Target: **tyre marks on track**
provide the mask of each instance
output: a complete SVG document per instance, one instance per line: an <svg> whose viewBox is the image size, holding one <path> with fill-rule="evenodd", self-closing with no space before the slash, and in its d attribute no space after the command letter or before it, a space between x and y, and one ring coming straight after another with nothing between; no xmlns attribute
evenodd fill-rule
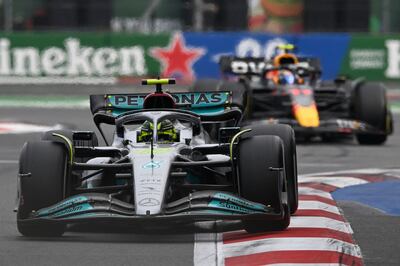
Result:
<svg viewBox="0 0 400 266"><path fill-rule="evenodd" d="M223 233L199 234L195 235L194 259L194 265L225 265L229 266L240 265L264 265L268 264L291 265L313 264L348 265L363 265L362 256L360 248L354 241L352 236L353 232L349 223L347 223L336 203L332 197L331 192L344 187L395 179L400 178L400 170L395 170L369 169L365 170L345 171L299 176L299 209L291 219L291 224L287 230L280 232L271 232L259 234L249 234L242 230Z"/></svg>

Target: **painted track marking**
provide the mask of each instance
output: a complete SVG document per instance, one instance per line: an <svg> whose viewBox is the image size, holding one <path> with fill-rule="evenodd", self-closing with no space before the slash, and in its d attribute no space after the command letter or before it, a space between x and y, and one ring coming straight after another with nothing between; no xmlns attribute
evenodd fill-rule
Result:
<svg viewBox="0 0 400 266"><path fill-rule="evenodd" d="M337 214L340 214L339 209L335 206L322 202L318 201L304 201L300 200L299 203L299 210L321 210Z"/></svg>
<svg viewBox="0 0 400 266"><path fill-rule="evenodd" d="M368 183L368 182L362 179L358 178L343 176L336 177L336 176L329 177L323 176L312 176L314 177L309 177L307 178L307 182L315 182L317 183L331 185L340 188L349 186L354 185L358 185Z"/></svg>
<svg viewBox="0 0 400 266"><path fill-rule="evenodd" d="M195 242L194 253L194 265L201 265L310 265L363 265L360 247L352 239L352 230L350 224L345 221L330 193L339 188L400 178L400 170L365 169L361 170L324 173L299 176L299 198L300 202L298 212L292 217L290 226L286 231L278 232L271 232L260 234L248 234L243 230L223 233L203 234L196 234L196 241L201 235L203 239L208 238L210 242L204 241L200 243Z"/></svg>
<svg viewBox="0 0 400 266"><path fill-rule="evenodd" d="M342 252L344 254L361 258L361 252L358 246L354 244L332 238L306 237L293 237L289 238L268 238L256 240L249 242L240 242L223 245L223 251L226 256L229 257L241 256L276 251L294 251L292 250L301 251L307 250L320 251Z"/></svg>

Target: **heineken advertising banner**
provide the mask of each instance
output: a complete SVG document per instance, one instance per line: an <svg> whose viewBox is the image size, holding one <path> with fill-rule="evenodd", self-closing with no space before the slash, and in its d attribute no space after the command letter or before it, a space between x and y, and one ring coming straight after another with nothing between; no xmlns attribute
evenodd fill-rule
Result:
<svg viewBox="0 0 400 266"><path fill-rule="evenodd" d="M0 40L0 81L11 81L16 78L30 78L45 77L58 78L58 80L85 77L91 79L124 76L142 76L159 72L160 63L148 54L148 50L154 46L167 46L169 39L169 35L117 35L89 33L72 34L62 33L16 33L1 35Z"/></svg>
<svg viewBox="0 0 400 266"><path fill-rule="evenodd" d="M167 76L187 80L198 78L218 78L220 74L217 62L221 55L234 54L240 56L262 56L267 58L271 56L276 46L283 43L291 43L296 44L298 55L319 57L323 68L323 79L331 79L341 74L353 77L363 76L372 80L400 79L400 36L373 37L366 35L330 34L280 35L258 33L178 33L156 35L96 33L17 33L0 35L0 83L17 83L24 80L33 81L50 80L56 82L68 81L75 82L116 82L121 77Z"/></svg>

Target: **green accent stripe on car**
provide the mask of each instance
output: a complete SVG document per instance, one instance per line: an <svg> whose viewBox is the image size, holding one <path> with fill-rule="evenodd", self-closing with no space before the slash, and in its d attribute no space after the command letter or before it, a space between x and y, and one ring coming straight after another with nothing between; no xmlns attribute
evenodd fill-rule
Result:
<svg viewBox="0 0 400 266"><path fill-rule="evenodd" d="M213 200L209 202L208 207L220 208L223 210L225 210L240 213L244 214L257 213L263 213L260 211L252 210L241 206L236 204L233 202L227 201Z"/></svg>
<svg viewBox="0 0 400 266"><path fill-rule="evenodd" d="M82 203L82 204L74 206L64 209L49 216L49 217L54 218L58 217L65 216L82 213L83 212L88 211L93 209L93 207L91 204L87 203Z"/></svg>
<svg viewBox="0 0 400 266"><path fill-rule="evenodd" d="M66 208L82 203L88 200L88 198L84 196L75 196L70 198L69 198L59 203L49 207L38 210L35 214L36 217L47 216Z"/></svg>
<svg viewBox="0 0 400 266"><path fill-rule="evenodd" d="M243 199L239 198L235 196L220 192L214 195L214 198L219 200L231 202L233 204L235 204L246 208L251 209L258 211L265 212L268 210L268 207L262 204L253 202Z"/></svg>
<svg viewBox="0 0 400 266"><path fill-rule="evenodd" d="M233 146L237 138L238 138L243 134L247 132L249 132L253 129L246 129L244 130L243 130L239 132L235 135L233 136L231 141L230 144L230 157L232 161L233 159Z"/></svg>
<svg viewBox="0 0 400 266"><path fill-rule="evenodd" d="M67 137L63 135L56 133L52 133L52 135L60 138L64 140L68 146L69 150L70 163L72 166L73 160L73 145L71 140Z"/></svg>

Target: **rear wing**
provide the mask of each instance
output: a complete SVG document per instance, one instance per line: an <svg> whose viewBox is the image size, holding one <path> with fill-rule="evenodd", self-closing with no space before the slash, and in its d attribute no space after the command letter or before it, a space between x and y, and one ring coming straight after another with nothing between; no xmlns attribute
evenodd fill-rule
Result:
<svg viewBox="0 0 400 266"><path fill-rule="evenodd" d="M265 60L265 58L259 57L246 57L226 56L222 56L219 61L220 70L223 74L246 75L250 76L251 75L260 75L264 73L264 71L267 67L272 65Z"/></svg>
<svg viewBox="0 0 400 266"><path fill-rule="evenodd" d="M299 63L302 67L307 68L308 68L310 72L318 72L320 75L322 71L321 64L319 58L315 57L298 57Z"/></svg>
<svg viewBox="0 0 400 266"><path fill-rule="evenodd" d="M273 68L273 64L268 60L262 57L247 57L225 56L221 56L219 63L222 74L228 74L248 76L260 76L264 74L266 70ZM299 62L296 66L306 69L308 73L321 75L321 67L319 59L315 57L298 57Z"/></svg>
<svg viewBox="0 0 400 266"><path fill-rule="evenodd" d="M203 121L208 119L211 121L214 116L223 116L227 109L232 109L232 107L238 107L234 109L240 110L244 107L237 103L233 102L232 92L228 91L211 91L209 92L192 92L170 93L174 100L178 109L191 111L199 115L204 118ZM91 95L90 98L90 108L96 124L102 123L111 124L115 124L115 117L129 111L135 110L139 110L143 108L144 98L149 94L143 93L139 93L137 94L113 94Z"/></svg>

